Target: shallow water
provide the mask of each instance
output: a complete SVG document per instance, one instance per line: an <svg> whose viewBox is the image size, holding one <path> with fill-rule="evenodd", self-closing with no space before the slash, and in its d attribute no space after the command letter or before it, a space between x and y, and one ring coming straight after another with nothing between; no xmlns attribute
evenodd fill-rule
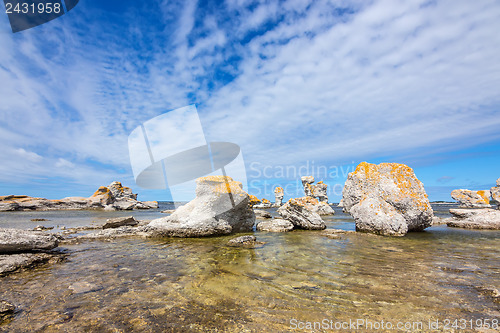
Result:
<svg viewBox="0 0 500 333"><path fill-rule="evenodd" d="M0 326L0 331L88 332L188 332L195 331L264 332L291 331L300 324L333 320L328 327L335 331L334 323L364 320L375 326L383 320L392 324L417 322L413 328L406 331L418 331L418 323L422 322L421 331L429 332L428 322L440 320L440 331L445 320L465 319L474 329L488 320L500 319L500 306L485 290L493 288L500 289L500 231L473 231L436 226L419 233L411 233L401 238L384 237L364 234L345 234L339 239L326 238L318 231L297 231L281 234L256 232L257 239L267 243L256 249L226 247L227 240L235 236L198 239L150 239L130 238L107 241L91 241L62 247L71 254L67 261L1 278L0 297L18 306L13 318ZM354 231L354 221L336 208L336 215L326 219L328 227ZM434 206L437 215L447 216L448 205ZM62 223L59 219L68 212L52 212L53 222ZM158 212L137 212L154 216Z"/></svg>

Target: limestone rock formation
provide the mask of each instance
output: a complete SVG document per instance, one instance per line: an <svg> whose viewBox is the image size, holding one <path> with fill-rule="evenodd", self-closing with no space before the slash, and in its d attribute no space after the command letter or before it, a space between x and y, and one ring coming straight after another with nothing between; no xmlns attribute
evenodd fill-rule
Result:
<svg viewBox="0 0 500 333"><path fill-rule="evenodd" d="M498 178L496 182L496 187L493 187L490 189L492 201L491 203L496 203L497 207L497 209L500 209L500 178Z"/></svg>
<svg viewBox="0 0 500 333"><path fill-rule="evenodd" d="M249 205L253 207L254 206L261 204L261 200L257 198L257 197L253 195L249 195Z"/></svg>
<svg viewBox="0 0 500 333"><path fill-rule="evenodd" d="M261 201L261 203L253 206L255 208L263 209L267 209L272 208L272 203L268 200L264 198Z"/></svg>
<svg viewBox="0 0 500 333"><path fill-rule="evenodd" d="M269 220L263 221L257 224L256 229L260 231L275 232L287 232L293 230L294 226L290 221L282 219L271 219L273 220Z"/></svg>
<svg viewBox="0 0 500 333"><path fill-rule="evenodd" d="M276 187L274 191L275 197L275 205L276 207L280 207L282 205L282 201L284 197L284 191L282 187Z"/></svg>
<svg viewBox="0 0 500 333"><path fill-rule="evenodd" d="M493 209L450 209L450 213L454 216L446 221L449 227L457 227L471 229L481 229L500 230L500 211Z"/></svg>
<svg viewBox="0 0 500 333"><path fill-rule="evenodd" d="M268 211L259 209L255 209L254 212L257 218L266 219L272 218L272 216Z"/></svg>
<svg viewBox="0 0 500 333"><path fill-rule="evenodd" d="M50 250L55 248L58 246L59 240L57 236L52 234L47 234L40 232L31 231L16 229L0 229L0 254L15 253L42 250Z"/></svg>
<svg viewBox="0 0 500 333"><path fill-rule="evenodd" d="M474 191L463 189L458 189L451 192L451 197L456 200L460 203L460 207L465 208L489 208L490 206L489 197L490 199L490 191Z"/></svg>
<svg viewBox="0 0 500 333"><path fill-rule="evenodd" d="M420 231L432 225L433 212L423 185L416 177L412 169L404 164L388 163L382 163L378 165L362 162L357 167L355 171L350 173L344 187L342 200L344 212L348 212L355 218L357 231L368 232L384 235L403 236L409 231Z"/></svg>
<svg viewBox="0 0 500 333"><path fill-rule="evenodd" d="M321 230L326 228L325 224L318 213L314 212L309 200L310 198L298 198L296 199L291 199L281 207L277 211L283 218L291 222L296 228L314 230Z"/></svg>
<svg viewBox="0 0 500 333"><path fill-rule="evenodd" d="M187 237L198 237L231 234L229 233L252 231L255 220L255 215L252 208L249 205L249 195L243 191L241 183L233 180L231 177L217 176L210 176L197 179L196 198L185 205L178 208L169 216L161 218L151 221L148 227L152 229L154 233L160 236Z"/></svg>
<svg viewBox="0 0 500 333"><path fill-rule="evenodd" d="M143 209L158 208L158 203L155 201L141 202L136 200L138 194L133 194L131 189L127 187L123 187L120 182L113 182L108 187L102 186L89 198L79 197L69 197L58 200L51 200L43 198L35 198L23 195L18 196L14 195L0 197L0 211L47 210L70 210L93 209L118 210Z"/></svg>
<svg viewBox="0 0 500 333"><path fill-rule="evenodd" d="M323 202L328 203L327 186L327 184L326 184L321 181L320 181L316 184L314 184L314 180L315 181L313 176L302 176L301 179L304 191L306 196L319 199L319 201Z"/></svg>

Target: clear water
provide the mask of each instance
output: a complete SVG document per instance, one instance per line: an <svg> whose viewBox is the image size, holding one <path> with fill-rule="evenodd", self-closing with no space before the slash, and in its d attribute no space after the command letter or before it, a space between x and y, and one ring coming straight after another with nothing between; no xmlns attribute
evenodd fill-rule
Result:
<svg viewBox="0 0 500 333"><path fill-rule="evenodd" d="M500 289L500 231L473 231L436 226L419 233L411 233L401 239L362 234L345 234L339 239L331 239L321 235L321 231L296 231L281 234L254 232L259 241L267 242L264 246L255 249L226 247L227 240L235 236L194 239L150 239L128 238L111 241L90 241L75 245L63 245L70 255L67 261L0 278L0 297L18 306L14 317L0 325L0 331L11 332L37 331L50 332L219 332L293 332L294 324L327 320L338 322L361 319L374 322L422 322L422 331L428 332L428 321L462 319L479 323L500 318L500 305L483 290L487 288ZM50 222L56 225L86 225L89 219L100 220L131 212L47 212L48 222L30 222L19 213L0 214L0 226L13 225L12 215L26 228ZM336 216L325 218L328 228L354 230L353 220L336 208ZM137 218L146 219L164 215L156 211L139 211ZM436 215L447 216L450 206L434 205ZM32 215L38 218L45 213L37 212Z"/></svg>

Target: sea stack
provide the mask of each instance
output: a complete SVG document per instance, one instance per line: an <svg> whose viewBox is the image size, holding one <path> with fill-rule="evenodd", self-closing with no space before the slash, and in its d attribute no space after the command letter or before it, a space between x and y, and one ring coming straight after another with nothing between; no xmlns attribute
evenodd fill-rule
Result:
<svg viewBox="0 0 500 333"><path fill-rule="evenodd" d="M432 225L433 212L423 185L417 178L413 170L404 164L390 163L382 163L378 165L362 162L357 167L355 171L349 174L343 190L343 196L342 201L344 210L352 215L356 222L356 231L395 236L403 236L409 231L420 231Z"/></svg>
<svg viewBox="0 0 500 333"><path fill-rule="evenodd" d="M226 176L209 176L196 179L196 198L185 205L178 208L169 216L153 220L148 225L153 234L160 236L185 237L200 237L231 234L237 232L245 232L252 231L255 221L255 215L249 203L249 195L242 188L242 184Z"/></svg>
<svg viewBox="0 0 500 333"><path fill-rule="evenodd" d="M276 187L274 191L275 197L275 204L273 204L277 207L279 207L282 205L282 201L284 197L284 191L282 187Z"/></svg>

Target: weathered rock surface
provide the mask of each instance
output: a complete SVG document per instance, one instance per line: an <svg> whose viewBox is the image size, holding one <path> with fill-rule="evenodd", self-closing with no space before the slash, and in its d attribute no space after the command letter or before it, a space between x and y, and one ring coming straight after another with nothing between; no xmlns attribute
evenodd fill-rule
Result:
<svg viewBox="0 0 500 333"><path fill-rule="evenodd" d="M293 230L294 226L290 221L282 219L273 219L271 220L263 221L257 224L256 228L258 231L277 232L287 232Z"/></svg>
<svg viewBox="0 0 500 333"><path fill-rule="evenodd" d="M274 191L275 197L275 202L274 206L276 207L280 207L282 205L282 201L284 197L284 189L281 187L276 187Z"/></svg>
<svg viewBox="0 0 500 333"><path fill-rule="evenodd" d="M1 320L10 315L15 311L15 306L12 304L6 301L0 300L0 320Z"/></svg>
<svg viewBox="0 0 500 333"><path fill-rule="evenodd" d="M474 191L462 189L458 189L451 192L451 197L460 203L460 207L465 208L489 208L490 206L489 197L490 199L490 191Z"/></svg>
<svg viewBox="0 0 500 333"><path fill-rule="evenodd" d="M383 235L402 236L409 231L420 231L432 225L433 212L423 185L416 177L412 169L406 165L393 163L382 163L378 165L362 162L357 167L355 171L350 173L344 187L342 200L344 212L348 212L355 218L357 231L370 232Z"/></svg>
<svg viewBox="0 0 500 333"><path fill-rule="evenodd" d="M261 200L257 198L257 197L253 195L249 195L249 205L253 207L254 206L260 204L261 204Z"/></svg>
<svg viewBox="0 0 500 333"><path fill-rule="evenodd" d="M447 219L447 226L451 227L455 227L471 229L479 229L500 230L500 211L493 209L450 209L450 213L454 216L451 218Z"/></svg>
<svg viewBox="0 0 500 333"><path fill-rule="evenodd" d="M321 202L323 202L328 203L327 186L328 185L322 182L324 181L320 181L316 184L314 184L314 180L315 181L313 176L303 176L305 177L301 177L301 179L304 191L306 196L309 197L316 198Z"/></svg>
<svg viewBox="0 0 500 333"><path fill-rule="evenodd" d="M53 200L42 198L35 198L22 195L18 196L14 195L0 197L0 211L13 211L36 210L70 210L93 209L118 210L143 209L158 208L158 203L154 201L142 202L136 200L138 194L133 194L131 189L127 187L123 187L120 182L113 182L108 187L102 186L89 198L79 197L69 197L58 200Z"/></svg>
<svg viewBox="0 0 500 333"><path fill-rule="evenodd" d="M283 218L291 222L296 228L312 230L321 230L326 228L326 226L319 214L313 211L313 208L309 201L310 198L298 198L294 199L291 199L281 207L277 211Z"/></svg>
<svg viewBox="0 0 500 333"><path fill-rule="evenodd" d="M268 211L257 209L255 209L254 212L257 218L267 219L272 218L272 216Z"/></svg>
<svg viewBox="0 0 500 333"><path fill-rule="evenodd" d="M268 200L264 198L261 201L261 203L253 206L255 208L263 209L267 209L272 208L272 203Z"/></svg>
<svg viewBox="0 0 500 333"><path fill-rule="evenodd" d="M138 222L133 216L130 216L126 217L120 217L111 219L107 219L106 223L103 225L103 229L114 228L120 227L123 226L135 226L139 223Z"/></svg>
<svg viewBox="0 0 500 333"><path fill-rule="evenodd" d="M39 232L16 229L0 229L0 254L24 252L42 250L50 250L57 247L59 240L57 236L52 234L47 234Z"/></svg>
<svg viewBox="0 0 500 333"><path fill-rule="evenodd" d="M65 255L49 253L20 253L14 254L0 255L0 277L16 271L20 269L30 269L42 264L47 263L52 263L59 262L64 259Z"/></svg>
<svg viewBox="0 0 500 333"><path fill-rule="evenodd" d="M489 203L495 204L497 205L497 209L500 209L500 178L498 178L496 182L496 186L491 188L490 190L491 194L492 202Z"/></svg>
<svg viewBox="0 0 500 333"><path fill-rule="evenodd" d="M247 193L243 191L241 183L234 181L231 177L217 176L210 176L197 179L196 198L187 204L176 209L176 211L169 216L154 220L147 226L151 228L160 236L186 237L198 237L231 234L229 233L252 231L255 220L255 215L252 208L249 205L249 197Z"/></svg>
<svg viewBox="0 0 500 333"><path fill-rule="evenodd" d="M248 235L246 236L240 236L229 240L227 244L230 246L237 247L248 247L252 248L263 243L259 242L257 242L256 237L252 235Z"/></svg>

